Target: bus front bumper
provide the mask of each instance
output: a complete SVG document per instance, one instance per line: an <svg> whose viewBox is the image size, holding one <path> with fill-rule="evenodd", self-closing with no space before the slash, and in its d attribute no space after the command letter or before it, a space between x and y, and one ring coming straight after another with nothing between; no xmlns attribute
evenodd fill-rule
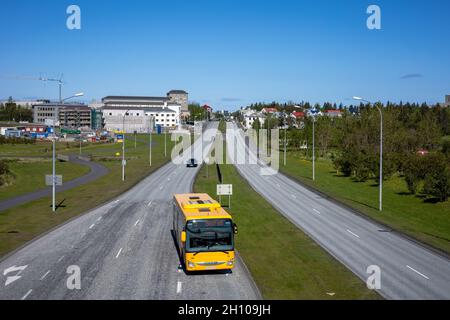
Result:
<svg viewBox="0 0 450 320"><path fill-rule="evenodd" d="M228 254L222 253L206 253L201 253L197 255L186 253L186 271L200 271L223 270L232 270L235 264L235 260L234 253L229 252Z"/></svg>

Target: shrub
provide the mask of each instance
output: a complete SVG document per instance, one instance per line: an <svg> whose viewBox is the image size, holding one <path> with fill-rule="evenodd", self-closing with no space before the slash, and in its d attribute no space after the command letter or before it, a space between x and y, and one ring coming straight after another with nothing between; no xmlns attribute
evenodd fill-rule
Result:
<svg viewBox="0 0 450 320"><path fill-rule="evenodd" d="M0 160L0 175L3 175L10 174L9 166L8 165L6 161L4 160Z"/></svg>

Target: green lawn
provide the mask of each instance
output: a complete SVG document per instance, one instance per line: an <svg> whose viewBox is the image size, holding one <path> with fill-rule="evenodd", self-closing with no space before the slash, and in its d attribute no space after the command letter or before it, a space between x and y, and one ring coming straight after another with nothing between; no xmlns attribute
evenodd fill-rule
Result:
<svg viewBox="0 0 450 320"><path fill-rule="evenodd" d="M4 187L0 187L0 201L17 196L28 193L45 188L45 174L51 174L52 170L52 163L49 158L48 160L28 161L16 161L8 163L10 170L15 176L12 185ZM63 175L63 181L66 182L89 173L89 167L77 164L66 162L57 162L57 173Z"/></svg>
<svg viewBox="0 0 450 320"><path fill-rule="evenodd" d="M409 194L404 181L401 177L394 177L383 183L383 212L378 212L378 185L372 180L362 183L354 182L350 178L337 175L330 161L320 159L316 163L316 181L312 182L312 163L290 152L287 159L287 166L280 165L280 171L307 185L317 189L368 216L410 236L446 252L450 254L450 201L443 203L429 203L418 197Z"/></svg>
<svg viewBox="0 0 450 320"><path fill-rule="evenodd" d="M110 157L114 160L100 162L111 170L108 174L88 184L57 194L57 204L64 199L63 207L58 208L57 213L53 213L50 208L51 198L44 198L4 211L0 213L0 257L46 231L109 200L129 189L141 180L170 160L170 154L173 144L168 138L168 155L164 158L164 136L153 135L154 144L152 158L152 167L149 166L148 153L148 143L138 142L135 150L133 141L126 141L126 156L128 160L126 171L126 182L121 181L121 157L115 157L116 152L121 153L122 144L89 145L83 149L83 153ZM76 150L60 152L72 153Z"/></svg>
<svg viewBox="0 0 450 320"><path fill-rule="evenodd" d="M239 228L239 233L236 237L236 246L249 269L264 298L271 299L381 299L379 295L372 291L368 290L364 283L271 206L268 202L252 189L232 165L219 165L223 178L223 183L233 183L233 192L231 208L225 208L233 217ZM202 166L194 185L194 192L205 192L215 197L218 180L216 166ZM224 196L223 203L228 205L228 199Z"/></svg>

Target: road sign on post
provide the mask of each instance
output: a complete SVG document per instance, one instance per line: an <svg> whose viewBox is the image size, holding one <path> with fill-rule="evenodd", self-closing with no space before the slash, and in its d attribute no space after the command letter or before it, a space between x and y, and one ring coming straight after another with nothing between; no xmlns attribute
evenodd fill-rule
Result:
<svg viewBox="0 0 450 320"><path fill-rule="evenodd" d="M233 191L232 184L218 184L217 187L217 194L219 197L219 202L222 203L221 200L221 196L229 196L229 203L228 207L231 208L231 197L233 193Z"/></svg>
<svg viewBox="0 0 450 320"><path fill-rule="evenodd" d="M53 184L53 175L46 175L45 177L46 185L48 186L52 186ZM55 183L57 186L61 186L63 184L63 180L62 175L56 175L55 178Z"/></svg>

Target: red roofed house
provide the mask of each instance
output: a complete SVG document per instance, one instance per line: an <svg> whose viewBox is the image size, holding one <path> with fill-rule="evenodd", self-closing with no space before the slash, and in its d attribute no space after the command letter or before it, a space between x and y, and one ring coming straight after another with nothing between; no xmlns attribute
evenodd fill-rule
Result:
<svg viewBox="0 0 450 320"><path fill-rule="evenodd" d="M208 105L205 104L202 108L206 111L207 111L208 119L211 119L212 111L213 113L213 108Z"/></svg>
<svg viewBox="0 0 450 320"><path fill-rule="evenodd" d="M303 119L305 117L305 113L303 112L297 111L295 111L291 113L291 116L295 118L296 119Z"/></svg>
<svg viewBox="0 0 450 320"><path fill-rule="evenodd" d="M275 113L279 111L275 108L263 108L261 112L267 114Z"/></svg>
<svg viewBox="0 0 450 320"><path fill-rule="evenodd" d="M325 113L325 115L332 117L342 117L342 111L340 110L326 110Z"/></svg>

